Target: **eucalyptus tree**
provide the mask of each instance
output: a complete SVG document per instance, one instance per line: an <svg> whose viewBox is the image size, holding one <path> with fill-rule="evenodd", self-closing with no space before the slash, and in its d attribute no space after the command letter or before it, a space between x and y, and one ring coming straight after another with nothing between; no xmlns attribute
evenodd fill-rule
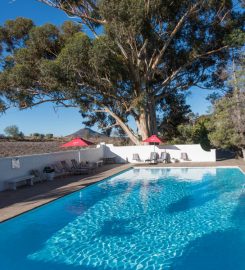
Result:
<svg viewBox="0 0 245 270"><path fill-rule="evenodd" d="M7 39L1 36L4 46L10 46L13 51L4 61L4 68L0 78L0 88L10 100L20 103L21 107L33 106L42 102L53 101L68 106L79 106L83 116L87 118L87 125L97 124L105 128L118 127L136 144L150 135L157 132L165 120L164 116L169 108L170 97L182 97L176 100L176 109L182 101L183 96L182 92L196 86L203 88L223 87L223 80L219 77L229 58L230 47L235 43L241 44L241 39L237 40L237 36L242 36L244 20L243 15L240 11L235 11L232 0L181 0L177 1L160 0L41 0L39 1L64 11L71 17L79 18L81 23L85 25L94 34L95 38L91 38L72 24L66 27L71 30L59 29L51 25L46 25L42 27L32 27L27 36L24 30L21 38L15 37L10 41L14 44L7 45ZM134 132L130 125L130 117L136 121L138 133Z"/></svg>

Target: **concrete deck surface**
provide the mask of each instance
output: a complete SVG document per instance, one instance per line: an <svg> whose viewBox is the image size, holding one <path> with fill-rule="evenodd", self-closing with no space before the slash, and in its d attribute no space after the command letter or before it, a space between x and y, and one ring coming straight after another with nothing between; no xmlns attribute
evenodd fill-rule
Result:
<svg viewBox="0 0 245 270"><path fill-rule="evenodd" d="M102 180L110 176L120 172L132 166L131 164L113 164L109 165L105 165L98 168L94 174L86 175L80 175L68 176L60 178L57 178L52 181L47 181L36 184L32 186L25 186L19 187L16 191L8 190L0 192L0 222L1 222L37 207L59 198L76 191L81 189L87 186Z"/></svg>
<svg viewBox="0 0 245 270"><path fill-rule="evenodd" d="M215 162L186 162L178 163L149 165L145 164L117 164L105 165L99 168L95 174L87 176L83 176L79 175L60 178L47 182L38 183L33 186L24 186L14 191L6 191L0 192L0 222L1 222L13 217L30 210L66 195L86 187L87 186L102 180L115 174L134 166L165 167L206 167L229 166L239 166L245 174L245 161L240 159L232 159L228 160Z"/></svg>

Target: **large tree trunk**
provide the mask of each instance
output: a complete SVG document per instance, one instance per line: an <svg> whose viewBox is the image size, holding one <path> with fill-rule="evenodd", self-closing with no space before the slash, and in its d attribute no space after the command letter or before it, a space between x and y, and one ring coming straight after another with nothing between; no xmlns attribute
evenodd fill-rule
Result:
<svg viewBox="0 0 245 270"><path fill-rule="evenodd" d="M123 120L114 113L107 107L105 107L104 111L108 113L115 119L117 123L124 131L132 142L137 145L141 144L143 140L147 139L150 135L157 134L156 109L156 107L153 99L148 99L147 102L146 106L142 106L137 116L137 119L135 119L137 126L139 135L141 136L141 140L139 140L138 136L134 134L132 130L123 122Z"/></svg>
<svg viewBox="0 0 245 270"><path fill-rule="evenodd" d="M137 122L138 132L141 136L142 140L147 139L145 138L149 137L149 130L148 125L147 116L145 111L142 111L139 116L139 118Z"/></svg>
<svg viewBox="0 0 245 270"><path fill-rule="evenodd" d="M142 140L144 140L148 138L150 136L154 134L157 134L156 112L155 104L153 102L149 102L146 107L141 110L139 117L136 121L137 127L138 127L138 131L141 136Z"/></svg>
<svg viewBox="0 0 245 270"><path fill-rule="evenodd" d="M149 115L148 119L148 123L150 135L155 135L153 134L157 135L158 132L157 127L156 109L156 107L154 99L151 99L149 102L148 107L148 111Z"/></svg>

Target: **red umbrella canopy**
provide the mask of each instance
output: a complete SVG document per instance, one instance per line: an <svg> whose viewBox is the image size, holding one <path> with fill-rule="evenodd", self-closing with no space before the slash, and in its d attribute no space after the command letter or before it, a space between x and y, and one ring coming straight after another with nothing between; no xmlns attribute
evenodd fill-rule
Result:
<svg viewBox="0 0 245 270"><path fill-rule="evenodd" d="M95 144L82 138L75 138L73 139L69 142L62 145L60 146L63 147L84 147Z"/></svg>
<svg viewBox="0 0 245 270"><path fill-rule="evenodd" d="M159 138L155 135L153 135L148 138L144 140L143 141L143 142L156 143L161 143L163 142L159 139L161 138Z"/></svg>

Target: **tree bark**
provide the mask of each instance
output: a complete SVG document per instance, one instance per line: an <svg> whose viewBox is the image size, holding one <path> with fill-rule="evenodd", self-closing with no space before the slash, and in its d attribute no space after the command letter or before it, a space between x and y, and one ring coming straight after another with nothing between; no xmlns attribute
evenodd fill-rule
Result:
<svg viewBox="0 0 245 270"><path fill-rule="evenodd" d="M149 114L148 121L149 131L150 135L157 135L158 131L157 133L157 125L156 112L156 108L155 101L156 100L152 99L149 101L148 108Z"/></svg>
<svg viewBox="0 0 245 270"><path fill-rule="evenodd" d="M147 118L146 111L142 111L139 116L138 123L137 121L138 131L141 136L142 140L144 140L149 137L149 131Z"/></svg>

